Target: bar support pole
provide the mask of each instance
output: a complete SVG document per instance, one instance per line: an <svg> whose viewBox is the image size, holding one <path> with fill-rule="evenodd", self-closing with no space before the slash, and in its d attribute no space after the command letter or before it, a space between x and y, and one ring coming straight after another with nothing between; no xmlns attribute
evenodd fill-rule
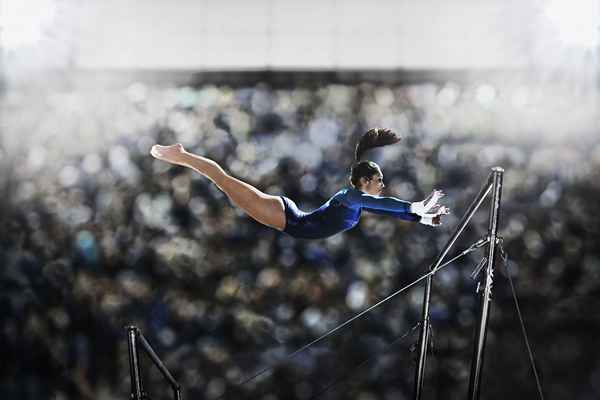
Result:
<svg viewBox="0 0 600 400"><path fill-rule="evenodd" d="M427 279L423 302L422 315L422 319L419 342L418 346L419 350L419 357L415 375L414 396L414 400L420 400L422 395L423 383L425 370L426 354L430 334L429 331L430 326L429 321L429 308L431 292L432 278L431 274ZM447 254L465 228L472 217L478 209L492 188L491 184L493 172L488 175L488 177L486 181L464 215L455 231L435 261L430 267L430 271L434 271L438 269Z"/></svg>
<svg viewBox="0 0 600 400"><path fill-rule="evenodd" d="M137 346L137 336L139 332L137 327L133 326L127 326L129 358L130 370L132 392L131 395L132 400L142 400L142 394L143 392L141 379L140 375L140 371L139 356Z"/></svg>
<svg viewBox="0 0 600 400"><path fill-rule="evenodd" d="M496 254L497 233L500 207L502 183L504 170L498 166L492 169L493 180L492 203L490 210L490 215L488 231L489 240L486 272L483 276L484 281L483 290L479 290L480 302L480 316L476 330L470 378L468 400L478 400L480 395L481 377L481 372L483 364L483 359L489 313L491 302L491 296L493 281L493 270Z"/></svg>

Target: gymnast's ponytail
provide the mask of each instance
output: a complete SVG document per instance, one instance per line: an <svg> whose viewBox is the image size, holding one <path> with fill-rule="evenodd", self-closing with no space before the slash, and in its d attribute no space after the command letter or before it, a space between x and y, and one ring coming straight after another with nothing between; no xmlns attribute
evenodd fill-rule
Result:
<svg viewBox="0 0 600 400"><path fill-rule="evenodd" d="M358 163L365 152L370 149L396 143L402 139L389 129L376 128L372 128L362 135L356 146L355 153L355 162Z"/></svg>
<svg viewBox="0 0 600 400"><path fill-rule="evenodd" d="M376 163L370 161L361 161L361 158L366 151L373 148L384 146L396 143L402 139L389 129L373 128L364 133L357 143L355 150L355 162L351 168L350 183L356 188L361 177L370 178L381 170Z"/></svg>

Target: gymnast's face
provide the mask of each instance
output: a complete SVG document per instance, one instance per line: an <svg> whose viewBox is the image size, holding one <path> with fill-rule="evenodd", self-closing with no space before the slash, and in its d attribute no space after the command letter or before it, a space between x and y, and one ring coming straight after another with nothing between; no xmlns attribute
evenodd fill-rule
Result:
<svg viewBox="0 0 600 400"><path fill-rule="evenodd" d="M373 175L369 179L365 178L361 178L362 184L360 190L368 194L376 196L381 195L385 186L383 182L383 175L379 169L379 172Z"/></svg>

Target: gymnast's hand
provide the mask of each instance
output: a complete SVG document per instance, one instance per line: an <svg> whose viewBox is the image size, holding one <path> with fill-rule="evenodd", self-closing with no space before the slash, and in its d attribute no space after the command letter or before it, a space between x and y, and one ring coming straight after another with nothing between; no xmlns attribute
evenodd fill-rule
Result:
<svg viewBox="0 0 600 400"><path fill-rule="evenodd" d="M434 213L440 209L439 200L446 195L443 191L435 189L423 200L419 202L413 202L410 207L410 212L418 215L422 217L428 214Z"/></svg>
<svg viewBox="0 0 600 400"><path fill-rule="evenodd" d="M171 163L180 165L184 165L183 162L183 156L187 153L183 147L180 143L178 143L171 145L167 146L157 145L152 146L150 154L157 159Z"/></svg>
<svg viewBox="0 0 600 400"><path fill-rule="evenodd" d="M448 207L439 205L429 211L431 212L421 215L420 223L426 225L433 226L437 226L441 225L441 216L450 214L450 211Z"/></svg>

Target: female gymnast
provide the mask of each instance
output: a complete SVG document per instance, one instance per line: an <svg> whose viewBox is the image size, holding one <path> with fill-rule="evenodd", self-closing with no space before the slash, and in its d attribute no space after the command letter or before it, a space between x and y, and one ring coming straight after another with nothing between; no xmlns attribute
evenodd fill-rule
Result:
<svg viewBox="0 0 600 400"><path fill-rule="evenodd" d="M227 195L231 201L258 222L298 238L312 239L325 238L352 228L358 223L362 210L378 214L387 215L432 226L438 226L442 216L449 213L448 208L439 204L439 199L445 195L441 190L434 190L425 200L413 203L392 197L381 196L384 187L382 170L378 165L371 161L361 161L362 154L369 149L399 142L400 138L389 129L374 128L363 134L355 149L355 162L351 169L350 176L351 187L341 189L320 207L310 212L301 211L292 200L284 196L275 196L264 193L256 188L228 174L215 161L187 152L180 143L168 146L154 145L151 150L151 155L160 160L190 168L205 176Z"/></svg>

